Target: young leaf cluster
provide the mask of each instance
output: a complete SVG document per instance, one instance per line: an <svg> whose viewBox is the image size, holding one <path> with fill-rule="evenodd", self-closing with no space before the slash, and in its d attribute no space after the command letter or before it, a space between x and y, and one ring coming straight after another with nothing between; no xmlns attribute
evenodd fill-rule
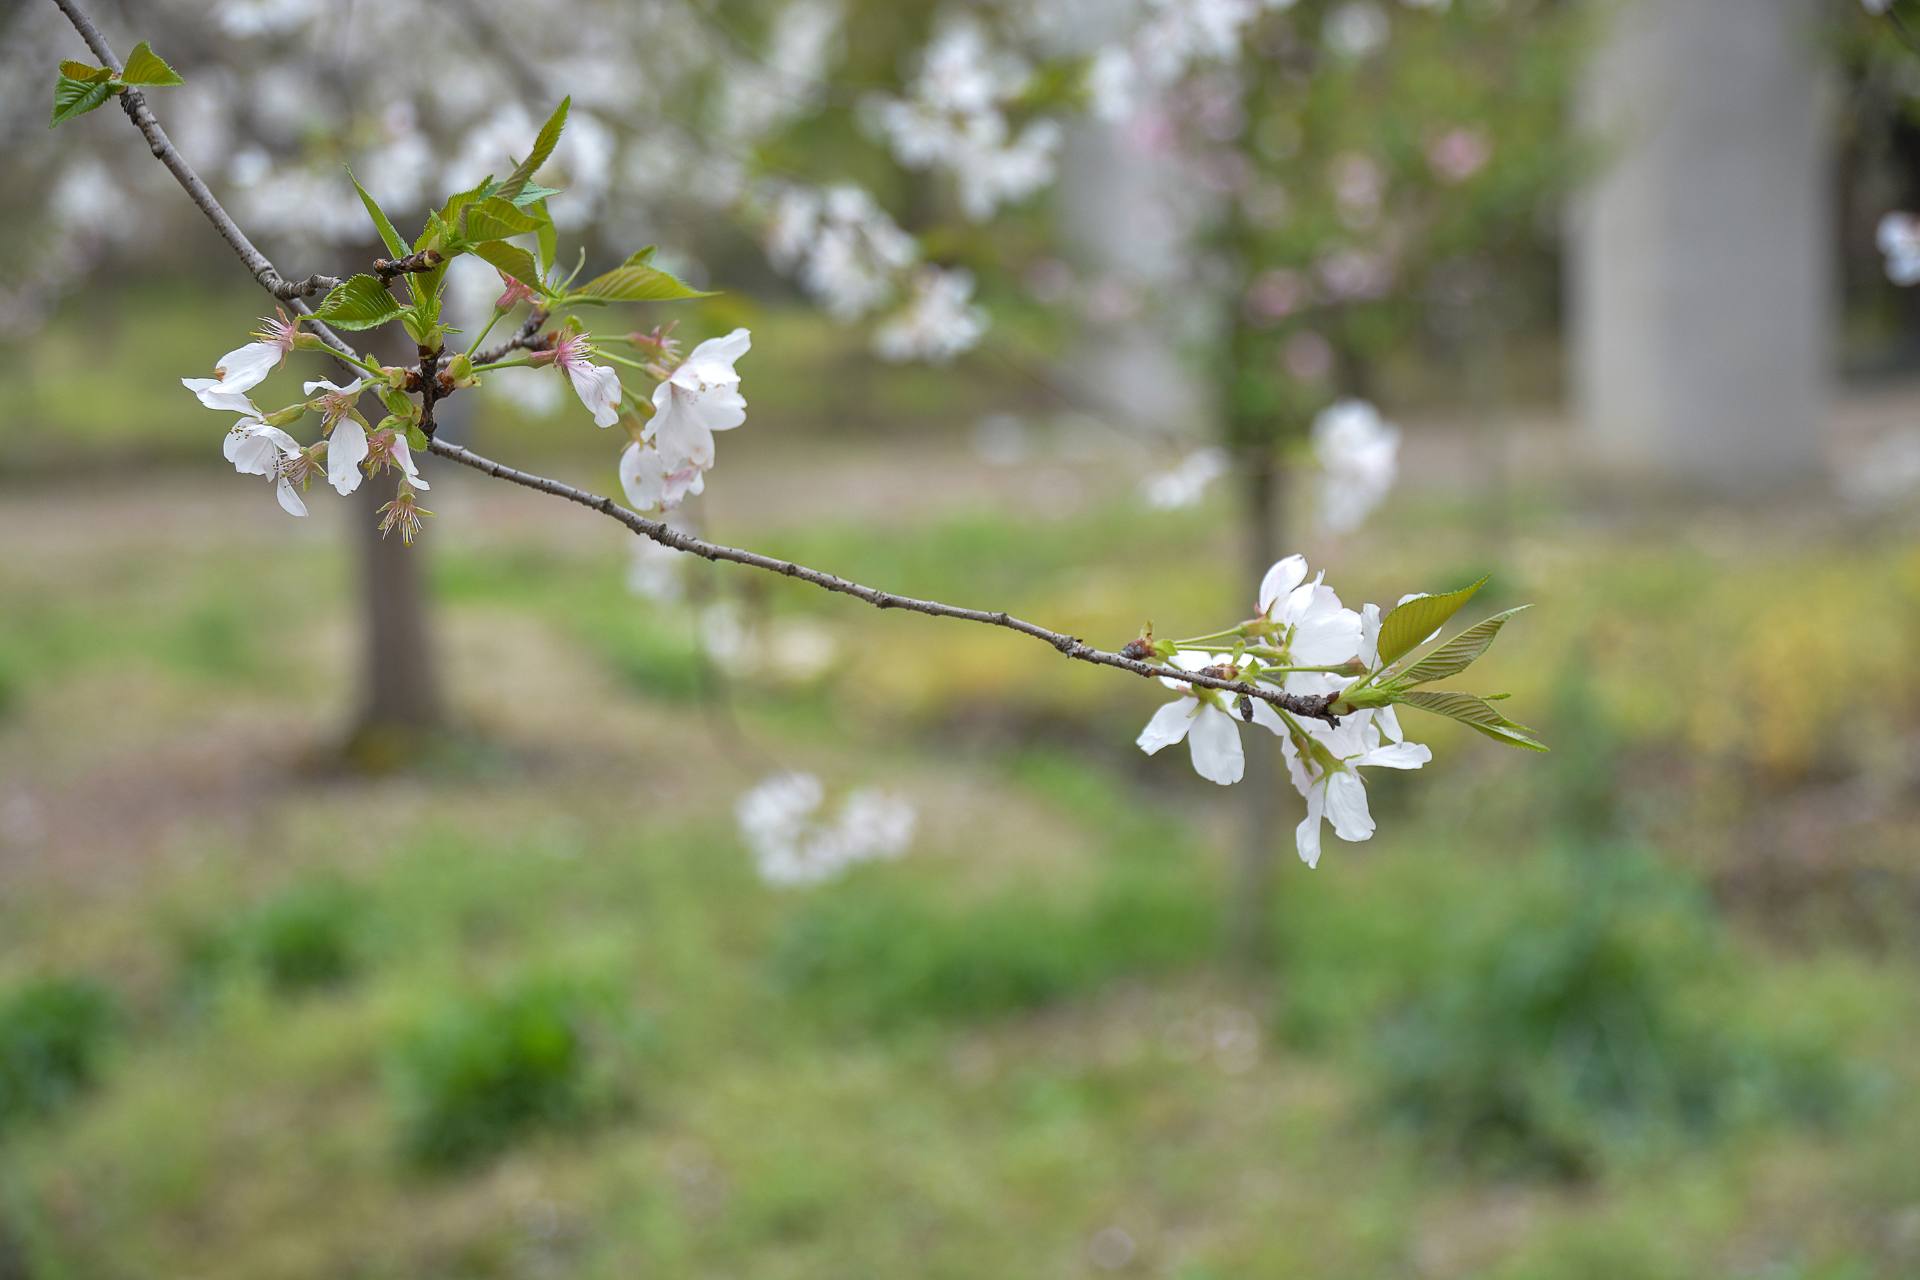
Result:
<svg viewBox="0 0 1920 1280"><path fill-rule="evenodd" d="M1463 630L1414 658L1412 653L1433 636L1487 583L1485 576L1463 588L1443 594L1417 596L1403 602L1381 620L1377 671L1347 693L1344 700L1354 706L1405 705L1452 719L1504 744L1541 753L1549 749L1526 727L1504 716L1491 704L1506 695L1485 696L1454 690L1430 690L1421 687L1463 672L1485 653L1506 623L1530 606L1524 605L1495 614Z"/></svg>
<svg viewBox="0 0 1920 1280"><path fill-rule="evenodd" d="M180 85L184 80L172 67L155 53L146 41L135 46L118 74L111 68L74 60L60 62L55 84L50 128L99 108L111 97L124 93L130 88L162 87Z"/></svg>

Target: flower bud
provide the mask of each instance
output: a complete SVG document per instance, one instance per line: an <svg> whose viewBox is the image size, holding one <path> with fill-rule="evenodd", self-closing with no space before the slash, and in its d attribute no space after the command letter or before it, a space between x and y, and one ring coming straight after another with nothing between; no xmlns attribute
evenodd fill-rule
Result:
<svg viewBox="0 0 1920 1280"><path fill-rule="evenodd" d="M468 388L477 384L471 359L466 353L456 355L449 365L447 371L455 388Z"/></svg>
<svg viewBox="0 0 1920 1280"><path fill-rule="evenodd" d="M271 426L283 427L299 421L308 410L305 402L287 406L263 417L261 421Z"/></svg>
<svg viewBox="0 0 1920 1280"><path fill-rule="evenodd" d="M297 329L291 334L291 344L294 349L309 351L323 351L327 349L325 342L318 335Z"/></svg>

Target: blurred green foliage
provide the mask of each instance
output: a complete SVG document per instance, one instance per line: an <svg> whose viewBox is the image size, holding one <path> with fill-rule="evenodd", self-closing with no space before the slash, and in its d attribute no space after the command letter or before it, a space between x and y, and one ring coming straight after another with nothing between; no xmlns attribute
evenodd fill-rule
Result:
<svg viewBox="0 0 1920 1280"><path fill-rule="evenodd" d="M1122 977L1163 972L1208 959L1216 937L1216 904L1206 888L1177 866L1126 865L1124 861L1101 879L1091 898L1053 903L1028 891L1010 890L962 907L943 904L926 892L873 875L816 896L793 915L775 944L770 963L778 984L836 1023L880 1029L923 1021L971 1021L1012 1015L1087 994Z"/></svg>
<svg viewBox="0 0 1920 1280"><path fill-rule="evenodd" d="M1435 956L1404 975L1404 991L1385 1022L1376 1059L1383 1105L1440 1151L1470 1163L1580 1177L1596 1174L1610 1154L1657 1148L1677 1136L1698 1136L1738 1119L1824 1118L1844 1100L1843 1073L1830 1047L1792 1042L1741 1019L1738 959L1709 906L1685 878L1631 848L1584 847L1540 856L1513 885L1474 915L1450 922Z"/></svg>
<svg viewBox="0 0 1920 1280"><path fill-rule="evenodd" d="M449 1168L472 1163L494 1154L528 1131L565 1126L586 1117L594 1103L591 1022L597 1013L587 992L575 984L550 979L529 980L496 993L472 997L451 997L401 1040L391 1058L389 1078L402 1149L409 1159L427 1167Z"/></svg>
<svg viewBox="0 0 1920 1280"><path fill-rule="evenodd" d="M104 987L85 980L49 977L19 985L0 996L0 1133L25 1121L53 1115L97 1082L117 1019L115 1002Z"/></svg>
<svg viewBox="0 0 1920 1280"><path fill-rule="evenodd" d="M360 966L366 904L360 893L329 877L293 886L219 926L194 931L184 942L189 980L198 986L241 973L256 976L274 990L292 993L338 986L352 977Z"/></svg>

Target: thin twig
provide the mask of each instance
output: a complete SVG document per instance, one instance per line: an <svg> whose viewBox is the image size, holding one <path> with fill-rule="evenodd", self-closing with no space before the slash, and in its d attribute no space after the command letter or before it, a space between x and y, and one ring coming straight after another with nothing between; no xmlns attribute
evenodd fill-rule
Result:
<svg viewBox="0 0 1920 1280"><path fill-rule="evenodd" d="M125 113L147 140L151 153L165 165L265 289L283 301L295 301L339 284L338 278L316 274L294 282L283 277L222 208L209 189L178 152L137 89L129 88L119 98ZM121 65L107 41L88 15L72 0L54 0L103 65L118 69Z"/></svg>
<svg viewBox="0 0 1920 1280"><path fill-rule="evenodd" d="M476 353L471 360L474 365L490 364L503 359L517 349L540 350L551 344L549 336L540 334L540 330L549 317L545 310L536 309L529 315L515 334L498 346Z"/></svg>
<svg viewBox="0 0 1920 1280"><path fill-rule="evenodd" d="M612 498L502 464L444 440L434 439L429 446L433 453L497 478L579 504L616 520L635 533L679 551L713 561L735 563L806 582L821 589L854 597L881 609L893 609L1005 628L1041 640L1067 657L1151 677L1167 677L1188 684L1259 698L1298 716L1327 720L1333 698L1317 695L1295 695L1231 679L1171 669L1097 648L1075 637L1039 626L1001 611L981 610L888 592L790 561L705 540L624 508Z"/></svg>
<svg viewBox="0 0 1920 1280"><path fill-rule="evenodd" d="M430 438L430 452L493 477L573 502L616 520L631 531L673 549L712 561L734 563L795 579L831 592L850 596L881 609L895 609L1003 628L1041 640L1068 658L1122 670L1147 678L1165 678L1245 697L1258 698L1296 716L1338 723L1331 710L1336 695L1297 695L1213 675L1184 672L1104 650L1001 611L979 610L888 592L793 562L704 540L622 507L614 499L502 464L444 440ZM276 283L285 284L271 263L248 240L185 160L176 152L136 90L127 91L127 113L205 215L214 223L263 286L280 297ZM54 0L103 63L119 66L108 44L75 0ZM422 398L430 408L436 379L429 353L422 351ZM338 336L316 323L315 327L336 351L358 356Z"/></svg>

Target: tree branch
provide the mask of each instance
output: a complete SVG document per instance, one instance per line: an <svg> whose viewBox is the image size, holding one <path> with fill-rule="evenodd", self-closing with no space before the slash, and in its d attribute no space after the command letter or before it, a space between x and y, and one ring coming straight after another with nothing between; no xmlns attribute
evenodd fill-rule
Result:
<svg viewBox="0 0 1920 1280"><path fill-rule="evenodd" d="M119 98L127 117L144 136L153 155L162 162L251 272L258 283L280 300L294 302L339 284L338 278L315 274L298 281L286 280L234 222L199 176L178 152L138 89L128 88ZM74 0L54 0L101 63L117 70L122 65L95 23Z"/></svg>
<svg viewBox="0 0 1920 1280"><path fill-rule="evenodd" d="M518 331L507 340L498 345L475 354L472 362L476 365L485 365L504 359L514 351L520 349L536 351L545 349L551 345L552 336L539 333L549 317L548 311L536 308L525 320Z"/></svg>
<svg viewBox="0 0 1920 1280"><path fill-rule="evenodd" d="M431 440L430 452L494 477L585 506L621 523L631 531L673 549L712 561L735 563L806 582L824 590L853 597L881 609L899 609L927 615L1001 627L1041 640L1067 657L1151 677L1167 677L1185 683L1264 700L1297 716L1329 720L1333 696L1290 694L1231 679L1176 670L1100 649L1073 636L1056 632L1000 611L980 610L888 592L791 561L707 541L627 509L609 497L502 464L442 439Z"/></svg>
<svg viewBox="0 0 1920 1280"><path fill-rule="evenodd" d="M1337 695L1296 695L1214 675L1186 672L1100 649L1068 634L1055 632L1002 611L979 610L888 592L789 561L704 540L624 508L611 498L496 462L445 440L429 438L429 452L496 478L587 507L621 523L634 533L678 551L713 561L734 563L806 582L824 590L853 597L881 609L896 609L1008 629L1042 641L1066 657L1151 678L1163 677L1245 698L1257 698L1299 717L1338 722L1331 709ZM248 267L263 288L305 310L299 299L306 282L290 285L247 238L172 144L136 89L122 96L128 117L149 141L153 154L162 161ZM53 0L103 63L120 66L97 27L74 0ZM422 351L422 399L430 413L434 396L434 362ZM323 324L314 327L335 351L358 355ZM533 335L524 329L510 345L529 346Z"/></svg>

